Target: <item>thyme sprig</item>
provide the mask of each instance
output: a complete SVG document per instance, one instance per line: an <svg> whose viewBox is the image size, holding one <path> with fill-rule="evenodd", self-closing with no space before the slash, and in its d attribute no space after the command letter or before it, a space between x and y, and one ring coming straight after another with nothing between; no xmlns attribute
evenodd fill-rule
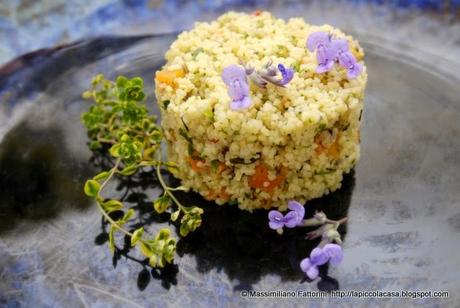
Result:
<svg viewBox="0 0 460 308"><path fill-rule="evenodd" d="M118 232L130 237L131 247L138 247L139 251L149 260L149 264L153 267L163 267L168 263L173 263L176 247L176 239L172 237L170 228L163 228L154 236L148 236L143 227L133 230L126 227L128 223L136 214L132 208L127 209L121 200L105 198L102 193L109 182L116 176L130 176L143 168L155 169L158 180L163 190L163 194L154 201L152 209L159 213L169 212L171 222L180 221L179 234L184 237L190 232L195 230L201 225L203 210L196 206L184 206L175 196L173 192L187 190L183 186L171 187L166 184L162 174L163 168L178 168L174 163L162 160L161 147L163 136L161 129L156 124L156 117L149 114L145 105L144 82L139 76L129 79L123 76L117 77L115 82L108 80L102 75L97 75L92 79L91 88L82 94L83 98L94 101L88 111L82 114L82 122L87 129L90 149L97 151L103 151L107 149L114 161L113 167L109 170L102 171L85 182L84 190L86 195L95 199L96 205L106 221L110 224L109 235L109 247L113 254L115 250L115 237ZM123 217L115 221L109 214L116 211L123 211Z"/></svg>

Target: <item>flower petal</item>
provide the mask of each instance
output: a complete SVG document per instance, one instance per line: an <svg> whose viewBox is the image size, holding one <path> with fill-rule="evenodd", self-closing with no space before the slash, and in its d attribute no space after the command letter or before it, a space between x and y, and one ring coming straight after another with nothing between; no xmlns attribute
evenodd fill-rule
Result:
<svg viewBox="0 0 460 308"><path fill-rule="evenodd" d="M307 40L306 45L306 46L310 52L312 52L320 45L328 45L330 42L330 36L328 33L324 32L315 32L310 34Z"/></svg>
<svg viewBox="0 0 460 308"><path fill-rule="evenodd" d="M268 213L269 222L269 227L274 230L276 230L282 228L283 228L284 224L283 219L284 218L283 214L278 211L274 210L273 210Z"/></svg>
<svg viewBox="0 0 460 308"><path fill-rule="evenodd" d="M293 211L289 211L284 217L283 219L284 225L288 228L292 228L296 227L298 223L297 214L297 213Z"/></svg>
<svg viewBox="0 0 460 308"><path fill-rule="evenodd" d="M350 79L353 79L357 77L361 74L362 70L362 65L356 62L352 68L348 69L347 73L347 77Z"/></svg>
<svg viewBox="0 0 460 308"><path fill-rule="evenodd" d="M313 265L311 263L309 258L305 258L301 261L300 266L301 270L306 273Z"/></svg>
<svg viewBox="0 0 460 308"><path fill-rule="evenodd" d="M335 39L331 41L330 48L339 52L348 52L349 48L348 43L348 41L344 39Z"/></svg>
<svg viewBox="0 0 460 308"><path fill-rule="evenodd" d="M317 278L319 274L319 270L318 270L317 266L312 266L306 273L308 277L312 280L316 279Z"/></svg>
<svg viewBox="0 0 460 308"><path fill-rule="evenodd" d="M279 70L282 76L282 80L278 83L281 85L284 85L290 82L293 78L294 74L294 70L290 68L286 68L283 64L279 64L278 66L278 70Z"/></svg>
<svg viewBox="0 0 460 308"><path fill-rule="evenodd" d="M325 64L330 61L333 61L333 55L331 55L331 52L324 46L319 46L317 50L317 60L318 64Z"/></svg>
<svg viewBox="0 0 460 308"><path fill-rule="evenodd" d="M330 61L324 64L319 64L316 69L316 72L320 74L323 73L327 72L331 70L334 64L334 61Z"/></svg>
<svg viewBox="0 0 460 308"><path fill-rule="evenodd" d="M310 260L313 265L322 265L328 262L329 258L329 255L322 249L318 247L315 247L311 252L310 256Z"/></svg>
<svg viewBox="0 0 460 308"><path fill-rule="evenodd" d="M353 55L349 52L343 52L338 55L338 60L340 65L345 68L347 69L351 69L356 63L356 60Z"/></svg>
<svg viewBox="0 0 460 308"><path fill-rule="evenodd" d="M284 225L284 223L283 222L271 221L270 220L269 225L270 229L275 230L282 229Z"/></svg>
<svg viewBox="0 0 460 308"><path fill-rule="evenodd" d="M224 82L228 87L232 81L240 79L241 80L246 80L246 73L244 68L238 65L231 65L229 66L224 68L222 72L222 78Z"/></svg>
<svg viewBox="0 0 460 308"><path fill-rule="evenodd" d="M231 109L236 110L238 110L247 109L252 103L249 97L248 96L244 96L241 100L233 100L230 105Z"/></svg>
<svg viewBox="0 0 460 308"><path fill-rule="evenodd" d="M302 223L305 213L305 209L303 205L296 201L293 200L288 202L288 208L293 211L297 214L297 219L298 225Z"/></svg>
<svg viewBox="0 0 460 308"><path fill-rule="evenodd" d="M326 253L329 256L331 265L338 265L343 259L343 251L341 246L336 244L326 244L323 249Z"/></svg>
<svg viewBox="0 0 460 308"><path fill-rule="evenodd" d="M233 80L228 86L228 93L232 100L243 100L244 97L249 95L249 88L248 84L243 81L239 80Z"/></svg>
<svg viewBox="0 0 460 308"><path fill-rule="evenodd" d="M272 210L268 212L268 217L270 221L282 221L284 216L283 215L282 213L276 210Z"/></svg>

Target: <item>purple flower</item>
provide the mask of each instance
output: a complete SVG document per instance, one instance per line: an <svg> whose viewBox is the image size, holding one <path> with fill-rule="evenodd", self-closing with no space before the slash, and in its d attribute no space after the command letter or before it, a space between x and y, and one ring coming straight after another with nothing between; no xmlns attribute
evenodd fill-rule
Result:
<svg viewBox="0 0 460 308"><path fill-rule="evenodd" d="M353 79L360 75L362 71L362 65L356 62L356 60L354 56L349 52L345 52L338 55L339 64L343 67L347 69L347 76L349 79Z"/></svg>
<svg viewBox="0 0 460 308"><path fill-rule="evenodd" d="M348 41L341 39L333 40L331 45L334 50L336 54L336 61L343 67L347 70L347 76L350 80L356 78L360 74L362 70L362 66L358 63L353 55L349 50Z"/></svg>
<svg viewBox="0 0 460 308"><path fill-rule="evenodd" d="M286 68L283 64L279 64L278 66L278 70L279 70L282 76L282 80L279 83L279 85L283 86L290 82L293 78L294 74L294 70L290 68Z"/></svg>
<svg viewBox="0 0 460 308"><path fill-rule="evenodd" d="M296 201L289 201L288 204L288 208L296 214L297 225L302 225L303 220L305 213L305 209L303 205Z"/></svg>
<svg viewBox="0 0 460 308"><path fill-rule="evenodd" d="M327 46L330 44L331 40L330 36L328 33L324 32L315 32L311 34L310 34L307 40L307 47L310 52L314 52L320 45Z"/></svg>
<svg viewBox="0 0 460 308"><path fill-rule="evenodd" d="M307 42L307 47L311 52L316 51L318 66L316 70L317 73L324 73L331 70L334 64L336 55L334 49L331 48L331 39L329 34L325 32L314 32L308 37Z"/></svg>
<svg viewBox="0 0 460 308"><path fill-rule="evenodd" d="M332 39L328 33L322 32L314 32L307 38L307 48L312 52L316 50L317 56L318 66L316 70L317 73L323 73L331 70L335 62L337 62L347 70L347 76L350 80L356 78L362 71L362 65L358 63L353 55L349 50L348 42L343 39Z"/></svg>
<svg viewBox="0 0 460 308"><path fill-rule="evenodd" d="M317 278L319 273L318 266L325 264L329 261L333 266L338 265L342 261L343 257L343 252L341 246L336 244L326 244L323 248L317 247L311 251L309 258L306 258L301 261L300 266L301 270L306 273L309 278L313 280L313 279Z"/></svg>
<svg viewBox="0 0 460 308"><path fill-rule="evenodd" d="M297 226L298 220L298 214L293 211L288 212L285 216L280 212L275 210L271 210L268 215L269 219L269 227L274 230L281 229L285 226L285 227L289 228L293 228Z"/></svg>
<svg viewBox="0 0 460 308"><path fill-rule="evenodd" d="M302 271L305 272L308 277L313 280L317 278L319 273L318 267L317 266L312 264L309 258L306 258L301 261L300 266Z"/></svg>
<svg viewBox="0 0 460 308"><path fill-rule="evenodd" d="M323 249L328 256L329 258L329 262L332 263L330 264L335 266L338 265L343 259L343 251L341 246L336 244L326 244Z"/></svg>
<svg viewBox="0 0 460 308"><path fill-rule="evenodd" d="M301 204L296 201L288 201L288 208L291 210L284 216L281 212L274 210L270 211L268 215L269 219L269 227L274 230L282 229L284 226L288 228L293 228L297 226L302 224L303 218L305 214L305 209Z"/></svg>
<svg viewBox="0 0 460 308"><path fill-rule="evenodd" d="M230 107L234 110L239 110L248 108L251 104L251 101L249 97L249 86L247 80L245 69L237 65L231 65L223 69L222 75L222 79L228 88L228 93L232 100Z"/></svg>
<svg viewBox="0 0 460 308"><path fill-rule="evenodd" d="M329 258L329 256L325 250L324 252L324 249L317 247L313 249L310 254L310 259L311 263L317 266L323 265L324 264L328 262Z"/></svg>
<svg viewBox="0 0 460 308"><path fill-rule="evenodd" d="M294 70L290 68L286 68L283 64L279 64L277 68L273 66L270 60L263 68L259 70L255 70L255 69L249 66L245 66L245 71L248 76L256 85L262 88L266 88L267 84L271 83L278 86L283 87L293 79L294 74ZM276 77L278 72L279 71L281 75L281 79Z"/></svg>

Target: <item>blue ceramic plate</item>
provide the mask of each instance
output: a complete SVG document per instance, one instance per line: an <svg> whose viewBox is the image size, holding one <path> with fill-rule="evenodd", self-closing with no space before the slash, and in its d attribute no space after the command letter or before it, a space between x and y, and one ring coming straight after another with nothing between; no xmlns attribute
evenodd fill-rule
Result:
<svg viewBox="0 0 460 308"><path fill-rule="evenodd" d="M348 225L343 229L345 258L340 267L322 267L318 281L305 281L298 264L314 245L303 240L306 230L290 230L281 237L267 227L267 213L263 211L250 214L229 206L218 207L191 193L180 196L206 208L202 228L178 243L178 255L175 265L160 271L149 269L135 251L123 250L121 258L113 258L107 246L107 235L98 210L82 193L83 181L109 162L104 157L92 155L87 146L86 133L79 120L80 114L89 107L80 96L94 74L103 73L111 79L117 75L141 76L146 80L149 110L158 113L153 94L153 74L163 63L163 55L176 35L135 37L104 37L40 51L19 58L0 69L0 190L0 304L9 307L93 307L184 306L188 305L226 307L249 305L265 306L324 303L358 305L397 304L455 307L460 301L460 277L458 268L460 257L460 91L458 77L454 77L454 65L437 66L448 60L422 51L407 52L407 45L396 47L387 41L364 35L360 37L365 50L369 76L362 130L362 158L355 170L345 178L342 189L326 197L307 203L307 214L322 208L332 219L349 215ZM337 290L410 291L450 291L450 298L399 299L353 298L245 298L240 296L240 290L281 291ZM136 225L145 225L149 231L160 228L168 218L152 213L151 202L159 191L152 173L144 173L129 181L122 181L112 187L112 194L121 197L140 214ZM116 243L123 248L123 238Z"/></svg>

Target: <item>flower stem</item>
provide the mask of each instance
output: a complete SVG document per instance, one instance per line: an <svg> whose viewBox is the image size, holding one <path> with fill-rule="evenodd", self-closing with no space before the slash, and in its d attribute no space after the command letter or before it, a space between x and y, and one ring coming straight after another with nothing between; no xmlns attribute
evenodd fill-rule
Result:
<svg viewBox="0 0 460 308"><path fill-rule="evenodd" d="M337 225L335 226L337 227L341 224L345 223L348 219L348 217L344 217L339 220L332 220L328 219L327 218L326 223Z"/></svg>

